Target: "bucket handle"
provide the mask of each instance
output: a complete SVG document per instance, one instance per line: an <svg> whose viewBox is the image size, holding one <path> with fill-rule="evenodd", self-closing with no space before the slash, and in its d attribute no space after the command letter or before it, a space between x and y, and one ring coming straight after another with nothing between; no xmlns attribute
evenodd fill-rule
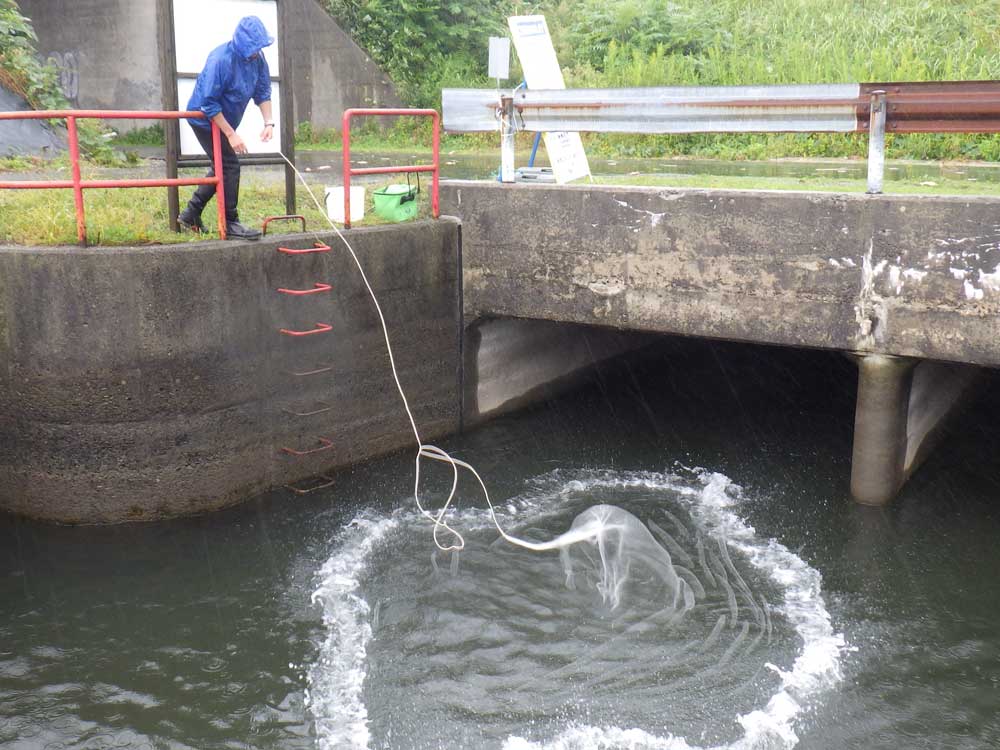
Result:
<svg viewBox="0 0 1000 750"><path fill-rule="evenodd" d="M408 202L416 200L417 195L421 192L420 184L420 174L415 172L417 184L416 191L414 192L410 183L410 172L406 173L407 186L408 190L406 195L400 199L400 206Z"/></svg>

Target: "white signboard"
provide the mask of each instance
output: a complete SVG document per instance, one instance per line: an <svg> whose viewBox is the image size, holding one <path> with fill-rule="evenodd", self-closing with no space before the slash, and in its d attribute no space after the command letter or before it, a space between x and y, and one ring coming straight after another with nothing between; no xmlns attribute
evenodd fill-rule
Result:
<svg viewBox="0 0 1000 750"><path fill-rule="evenodd" d="M498 80L505 80L509 78L510 49L510 39L505 37L490 37L489 42L488 73L489 77Z"/></svg>
<svg viewBox="0 0 1000 750"><path fill-rule="evenodd" d="M536 90L565 89L565 84L544 16L511 16L508 21L514 45L521 63L528 88ZM555 178L560 185L591 174L588 162L579 133L557 132L545 132L543 137Z"/></svg>
<svg viewBox="0 0 1000 750"><path fill-rule="evenodd" d="M178 80L178 107L185 110L195 84L195 79L202 69L210 52L220 45L230 41L241 18L252 15L259 17L275 43L264 50L272 78L280 76L277 0L173 0L175 45ZM251 154L276 154L280 148L281 136L280 83L272 81L272 119L275 124L272 140L265 144L259 141L264 122L259 109L251 102L237 131L243 139ZM182 121L180 126L181 152L182 156L205 156L187 121Z"/></svg>
<svg viewBox="0 0 1000 750"><path fill-rule="evenodd" d="M272 140L266 143L261 142L260 137L263 127L263 118L258 107L251 101L237 131L243 139L250 154L274 154L280 149L281 139L281 121L278 115L280 108L280 84L272 81L272 100L274 128ZM187 156L195 155L204 157L205 153L187 121L183 120L180 128L181 154ZM178 79L178 100L183 110L193 91L195 83L195 79Z"/></svg>

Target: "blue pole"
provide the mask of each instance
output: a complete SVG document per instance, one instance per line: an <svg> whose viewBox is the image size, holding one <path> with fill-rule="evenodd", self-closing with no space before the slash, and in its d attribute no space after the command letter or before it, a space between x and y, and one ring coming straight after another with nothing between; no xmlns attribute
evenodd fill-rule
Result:
<svg viewBox="0 0 1000 750"><path fill-rule="evenodd" d="M531 153L528 165L530 167L534 166L535 159L539 145L542 136L542 132L537 132L535 136Z"/></svg>

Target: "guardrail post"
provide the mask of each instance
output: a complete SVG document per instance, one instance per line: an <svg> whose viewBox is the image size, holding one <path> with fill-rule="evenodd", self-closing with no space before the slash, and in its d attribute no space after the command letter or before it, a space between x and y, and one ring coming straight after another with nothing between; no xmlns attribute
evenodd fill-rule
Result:
<svg viewBox="0 0 1000 750"><path fill-rule="evenodd" d="M509 95L501 96L500 116L501 120L501 166L500 175L502 183L513 183L515 179L515 138L513 97Z"/></svg>
<svg viewBox="0 0 1000 750"><path fill-rule="evenodd" d="M868 166L867 181L867 194L879 194L883 192L883 187L885 156L886 98L886 91L872 91L870 105L870 116Z"/></svg>
<svg viewBox="0 0 1000 750"><path fill-rule="evenodd" d="M70 153L75 206L78 238L78 242L83 248L87 245L83 195L80 162L80 157L78 133L76 117L70 115L67 119L68 145Z"/></svg>

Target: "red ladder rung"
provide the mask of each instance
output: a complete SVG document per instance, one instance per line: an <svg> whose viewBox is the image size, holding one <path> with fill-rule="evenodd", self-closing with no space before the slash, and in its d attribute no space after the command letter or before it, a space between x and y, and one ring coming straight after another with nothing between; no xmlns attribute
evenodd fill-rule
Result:
<svg viewBox="0 0 1000 750"><path fill-rule="evenodd" d="M303 451L301 451L287 447L282 447L280 450L286 454L298 457L315 454L329 450L331 450L334 446L333 442L327 438L319 437L316 439L321 443L319 447Z"/></svg>
<svg viewBox="0 0 1000 750"><path fill-rule="evenodd" d="M278 330L283 334L295 337L300 337L322 333L328 332L332 330L332 325L325 323L321 323L317 322L314 329L303 331L297 331L283 328Z"/></svg>
<svg viewBox="0 0 1000 750"><path fill-rule="evenodd" d="M319 401L314 403L317 408L307 411L296 411L290 408L282 408L282 412L293 416L302 417L312 416L330 411L332 407L328 402Z"/></svg>
<svg viewBox="0 0 1000 750"><path fill-rule="evenodd" d="M326 475L320 475L302 481L305 482L314 482L319 481L322 483L314 484L308 484L304 486L293 484L286 484L285 487L298 495L305 495L315 491L329 487L334 483L334 479Z"/></svg>
<svg viewBox="0 0 1000 750"><path fill-rule="evenodd" d="M278 247L277 251L281 253L293 255L328 252L332 249L330 246L319 242L315 242L313 247L307 248L294 248Z"/></svg>
<svg viewBox="0 0 1000 750"><path fill-rule="evenodd" d="M316 282L313 287L315 288L298 290L299 289L278 288L277 292L290 295L301 296L331 291L333 286L324 283Z"/></svg>
<svg viewBox="0 0 1000 750"><path fill-rule="evenodd" d="M285 374L295 377L306 377L320 374L332 371L333 365L328 365L320 363L318 366L313 369L299 371L291 370L286 370Z"/></svg>
<svg viewBox="0 0 1000 750"><path fill-rule="evenodd" d="M302 232L306 232L306 218L302 215L281 215L277 216L271 216L264 219L262 229L262 235L266 235L268 226L271 222L280 221L301 221Z"/></svg>

